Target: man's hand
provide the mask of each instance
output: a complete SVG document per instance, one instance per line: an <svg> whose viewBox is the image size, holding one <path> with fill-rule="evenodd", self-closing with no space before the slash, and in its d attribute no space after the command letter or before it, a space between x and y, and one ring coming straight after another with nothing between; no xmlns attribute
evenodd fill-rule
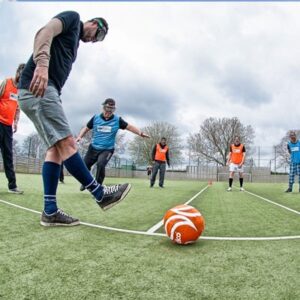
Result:
<svg viewBox="0 0 300 300"><path fill-rule="evenodd" d="M18 127L17 123L14 123L13 126L13 132L14 134L17 130L17 126Z"/></svg>
<svg viewBox="0 0 300 300"><path fill-rule="evenodd" d="M80 143L82 139L82 138L78 136L75 140L76 143Z"/></svg>
<svg viewBox="0 0 300 300"><path fill-rule="evenodd" d="M36 97L43 97L46 89L48 85L48 67L41 66L37 66L35 69L34 73L29 89L32 94Z"/></svg>
<svg viewBox="0 0 300 300"><path fill-rule="evenodd" d="M151 137L143 132L141 132L140 135L141 137L145 138L149 138Z"/></svg>

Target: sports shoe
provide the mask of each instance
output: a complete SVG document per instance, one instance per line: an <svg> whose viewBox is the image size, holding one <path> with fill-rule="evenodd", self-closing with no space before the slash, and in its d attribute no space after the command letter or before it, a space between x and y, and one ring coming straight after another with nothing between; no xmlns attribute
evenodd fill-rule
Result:
<svg viewBox="0 0 300 300"><path fill-rule="evenodd" d="M228 187L227 191L232 191L232 188L230 187Z"/></svg>
<svg viewBox="0 0 300 300"><path fill-rule="evenodd" d="M160 188L164 188L164 186L163 185L159 185Z"/></svg>
<svg viewBox="0 0 300 300"><path fill-rule="evenodd" d="M240 191L244 191L246 190L242 187L240 187Z"/></svg>
<svg viewBox="0 0 300 300"><path fill-rule="evenodd" d="M83 185L80 186L80 191L84 191L85 190L85 186Z"/></svg>
<svg viewBox="0 0 300 300"><path fill-rule="evenodd" d="M289 193L293 191L291 190L293 189L289 188L284 192Z"/></svg>
<svg viewBox="0 0 300 300"><path fill-rule="evenodd" d="M80 223L79 219L71 217L60 209L58 209L57 212L50 215L48 215L43 211L40 222L41 225L46 226L72 226L79 225Z"/></svg>
<svg viewBox="0 0 300 300"><path fill-rule="evenodd" d="M131 184L125 183L127 184L121 184L109 186L104 186L104 194L101 200L97 202L100 207L104 210L106 210L112 207L123 200L131 189Z"/></svg>
<svg viewBox="0 0 300 300"><path fill-rule="evenodd" d="M9 189L8 191L9 193L18 194L22 194L25 192L21 190L20 190L17 188L12 188L14 189Z"/></svg>

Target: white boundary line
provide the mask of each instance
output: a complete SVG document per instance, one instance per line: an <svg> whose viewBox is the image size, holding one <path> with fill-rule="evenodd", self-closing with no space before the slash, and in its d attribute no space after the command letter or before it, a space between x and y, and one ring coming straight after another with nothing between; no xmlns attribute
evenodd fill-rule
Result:
<svg viewBox="0 0 300 300"><path fill-rule="evenodd" d="M300 235L295 235L297 236L290 236L268 237L220 237L206 236L202 236L199 238L205 240L226 241L262 241L281 240L285 240L300 239ZM106 230L114 231L126 233L143 235L150 236L157 236L166 237L166 235L165 234L157 233L150 233L143 231L128 230L124 229L117 228L105 226L94 224L84 222L80 222L80 224L90 227L103 229ZM40 215L41 213L35 210L31 209L15 204L5 201L0 199L0 203L6 204L14 207Z"/></svg>
<svg viewBox="0 0 300 300"><path fill-rule="evenodd" d="M278 206L282 208L297 214L300 215L300 212L298 211L285 206L272 201L268 199L253 193L246 190L243 192L245 192L253 196L270 203L274 205Z"/></svg>
<svg viewBox="0 0 300 300"><path fill-rule="evenodd" d="M153 233L159 229L163 224L163 220L160 221L156 224L147 230L147 233ZM183 204L187 204L185 205L189 204L191 202L202 193L210 186L208 184L206 187L201 190L190 199Z"/></svg>

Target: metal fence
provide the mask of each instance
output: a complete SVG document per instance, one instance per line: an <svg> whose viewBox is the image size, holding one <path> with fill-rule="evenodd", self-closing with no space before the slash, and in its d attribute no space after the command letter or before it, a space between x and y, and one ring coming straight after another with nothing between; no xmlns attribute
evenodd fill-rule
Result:
<svg viewBox="0 0 300 300"><path fill-rule="evenodd" d="M222 167L215 165L198 165L200 166L187 165L182 169L183 164L177 170L175 165L170 168L167 168L167 172L166 176L168 179L189 180L212 181L227 181L229 172L227 167ZM113 157L107 167L106 172L107 176L114 177L145 178L147 178L146 166L136 166L132 161L125 159L121 159L117 157ZM244 177L246 182L288 182L288 175L275 172L269 166L265 167L260 167L253 165L245 166L245 172ZM39 174L42 172L43 159L20 156L14 156L14 165L16 173ZM0 171L4 171L2 157L0 160ZM65 175L69 175L65 168ZM95 172L95 168L91 170Z"/></svg>

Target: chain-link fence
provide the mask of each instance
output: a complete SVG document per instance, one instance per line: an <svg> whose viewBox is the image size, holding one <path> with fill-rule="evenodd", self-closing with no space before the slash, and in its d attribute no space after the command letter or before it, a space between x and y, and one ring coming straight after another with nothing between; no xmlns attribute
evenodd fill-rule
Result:
<svg viewBox="0 0 300 300"><path fill-rule="evenodd" d="M278 156L276 156L276 149L273 147L265 147L262 152L261 147L256 147L250 158L247 156L244 176L246 181L259 182L287 182L288 178L287 173L289 169L288 164L284 165ZM228 180L228 167L225 167L210 163L202 163L198 161L197 164L193 163L191 159L187 159L187 161L182 161L181 163L167 168L167 178L172 179L184 179L208 181L224 181ZM128 177L147 178L147 164L141 165L137 165L132 160L125 158L121 158L114 154L107 166L107 176L116 177ZM19 173L38 174L42 172L43 159L14 155L14 164L16 172ZM0 154L0 171L3 171L3 161ZM65 170L66 176L69 173Z"/></svg>

